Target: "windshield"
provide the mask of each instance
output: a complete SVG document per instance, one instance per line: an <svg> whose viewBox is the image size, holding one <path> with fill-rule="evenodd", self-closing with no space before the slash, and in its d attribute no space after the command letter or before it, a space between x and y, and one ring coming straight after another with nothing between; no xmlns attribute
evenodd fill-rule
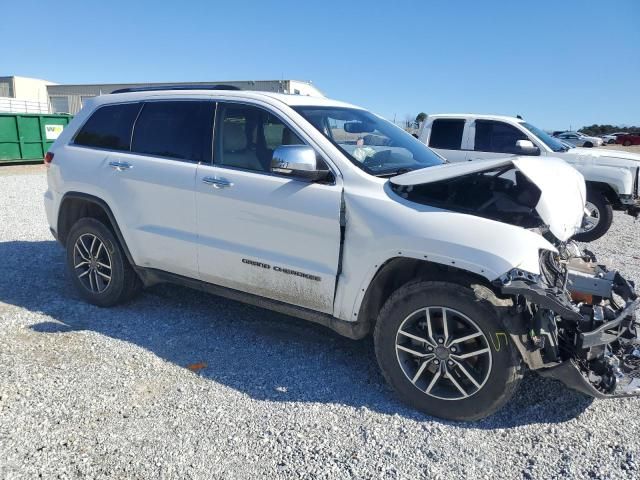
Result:
<svg viewBox="0 0 640 480"><path fill-rule="evenodd" d="M411 135L389 122L365 110L337 107L298 106L294 109L338 147L355 164L369 173L378 176L390 176L421 168L437 165L444 163L440 157Z"/></svg>
<svg viewBox="0 0 640 480"><path fill-rule="evenodd" d="M568 151L569 147L563 142L558 139L551 136L542 130L530 124L524 122L520 124L532 133L537 137L548 147L555 152L563 152Z"/></svg>

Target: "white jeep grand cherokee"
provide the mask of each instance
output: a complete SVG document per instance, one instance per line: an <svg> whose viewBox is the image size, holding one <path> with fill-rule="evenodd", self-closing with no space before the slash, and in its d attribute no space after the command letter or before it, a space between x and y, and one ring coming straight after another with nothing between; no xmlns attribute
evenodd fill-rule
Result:
<svg viewBox="0 0 640 480"><path fill-rule="evenodd" d="M638 392L634 379L625 373L636 357L634 311L638 301L631 283L603 267L568 241L581 226L586 188L582 176L562 160L525 157L447 164L414 137L366 110L330 99L214 89L132 91L102 96L88 102L47 153L48 185L44 203L52 232L64 247L75 287L88 302L106 307L128 300L143 286L168 281L269 308L328 326L340 334L356 339L373 332L377 357L384 376L405 401L430 414L451 419L479 419L497 410L512 396L526 367L560 379L571 387L595 396L628 395Z"/></svg>

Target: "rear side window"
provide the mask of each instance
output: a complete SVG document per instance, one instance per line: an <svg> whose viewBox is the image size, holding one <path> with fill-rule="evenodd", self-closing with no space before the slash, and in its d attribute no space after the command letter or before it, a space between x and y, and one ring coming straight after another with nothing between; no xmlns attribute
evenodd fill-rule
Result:
<svg viewBox="0 0 640 480"><path fill-rule="evenodd" d="M429 142L429 146L433 148L456 150L460 150L461 148L465 119L435 119L431 128L431 133Z"/></svg>
<svg viewBox="0 0 640 480"><path fill-rule="evenodd" d="M203 161L210 162L211 158L213 121L215 103L206 101L160 101L145 103L135 125L131 150L136 153L146 154L197 162Z"/></svg>
<svg viewBox="0 0 640 480"><path fill-rule="evenodd" d="M501 153L517 153L516 148L516 142L519 140L527 140L528 138L525 134L513 126L503 122L484 120L477 120L475 123L475 137L474 150L477 151Z"/></svg>
<svg viewBox="0 0 640 480"><path fill-rule="evenodd" d="M128 151L130 147L131 134L133 124L140 108L140 103L131 103L127 104L109 105L101 107L95 111L84 125L76 136L74 142L77 145L123 151Z"/></svg>

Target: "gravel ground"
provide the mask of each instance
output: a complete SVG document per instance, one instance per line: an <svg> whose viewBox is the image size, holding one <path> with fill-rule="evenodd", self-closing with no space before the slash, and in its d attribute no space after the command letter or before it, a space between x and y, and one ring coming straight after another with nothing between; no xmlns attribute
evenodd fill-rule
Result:
<svg viewBox="0 0 640 480"><path fill-rule="evenodd" d="M527 376L513 401L499 413L479 423L457 424L428 417L405 407L384 384L377 368L370 339L356 342L339 337L327 329L271 312L176 287L161 286L147 291L130 305L104 310L80 302L64 274L63 251L50 236L41 204L46 180L40 167L7 170L0 179L0 478L106 478L275 478L637 478L640 474L639 399L594 401L532 374ZM636 256L640 227L625 215L616 215L613 232L591 246L604 262L622 269L630 278L640 279L640 257Z"/></svg>

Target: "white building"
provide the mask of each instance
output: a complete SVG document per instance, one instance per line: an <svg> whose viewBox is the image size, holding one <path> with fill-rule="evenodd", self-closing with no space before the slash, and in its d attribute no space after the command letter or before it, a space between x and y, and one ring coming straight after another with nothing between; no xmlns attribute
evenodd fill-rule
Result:
<svg viewBox="0 0 640 480"><path fill-rule="evenodd" d="M54 85L54 83L45 80L16 76L9 76L5 77L0 77L0 112L19 113L50 113L49 97L47 89L48 85Z"/></svg>

